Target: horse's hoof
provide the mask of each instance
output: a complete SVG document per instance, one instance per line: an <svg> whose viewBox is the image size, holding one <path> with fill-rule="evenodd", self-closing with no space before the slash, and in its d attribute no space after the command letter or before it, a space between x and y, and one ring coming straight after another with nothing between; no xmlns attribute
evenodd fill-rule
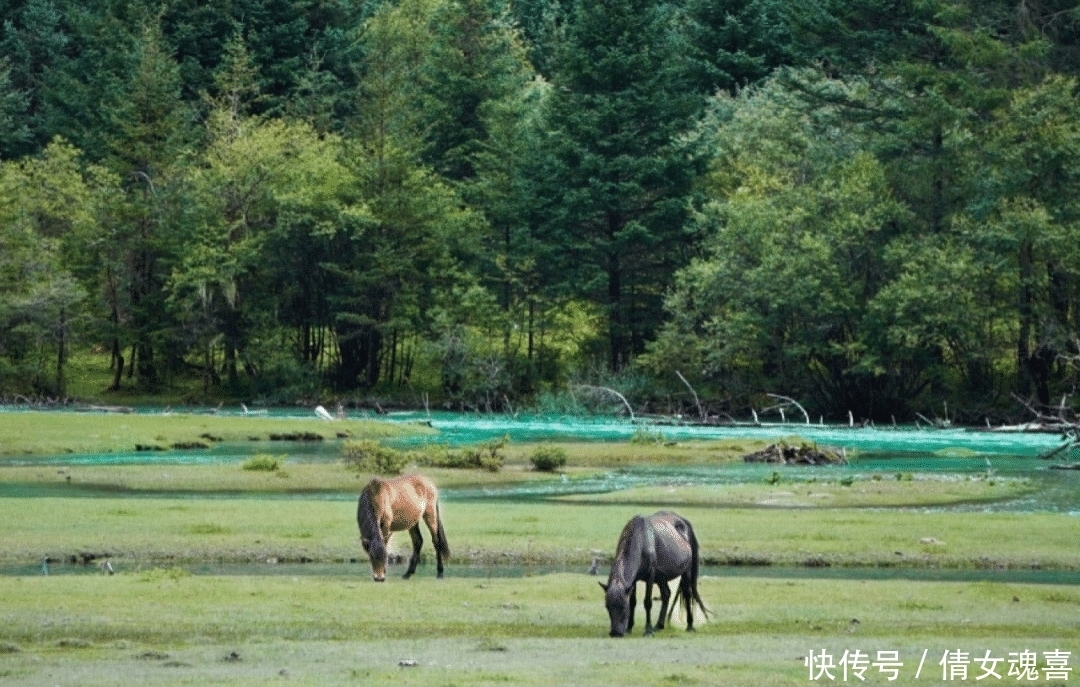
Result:
<svg viewBox="0 0 1080 687"><path fill-rule="evenodd" d="M409 579L412 575L412 573L406 573L402 575L403 579Z"/></svg>
<svg viewBox="0 0 1080 687"><path fill-rule="evenodd" d="M651 630L647 630L644 632L644 636L653 636L654 632L650 629Z"/></svg>
<svg viewBox="0 0 1080 687"><path fill-rule="evenodd" d="M438 573L437 575L437 579L443 579L444 577L445 576L441 573Z"/></svg>
<svg viewBox="0 0 1080 687"><path fill-rule="evenodd" d="M687 632L696 632L696 629L692 626L688 626L687 628Z"/></svg>

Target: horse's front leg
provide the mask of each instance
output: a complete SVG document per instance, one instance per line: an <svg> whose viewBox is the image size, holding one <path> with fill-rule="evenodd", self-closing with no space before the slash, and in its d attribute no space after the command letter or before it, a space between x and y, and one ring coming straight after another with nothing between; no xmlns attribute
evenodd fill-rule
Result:
<svg viewBox="0 0 1080 687"><path fill-rule="evenodd" d="M423 542L423 538L420 529L419 522L409 530L413 546L413 552L409 562L408 568L406 572L403 576L404 579L409 579L415 572L418 563Z"/></svg>
<svg viewBox="0 0 1080 687"><path fill-rule="evenodd" d="M661 605L658 620L655 629L659 630L664 629L669 608L670 595L671 595L669 584L667 581L661 581L657 583L661 596Z"/></svg>
<svg viewBox="0 0 1080 687"><path fill-rule="evenodd" d="M636 604L636 581L632 583L629 598L629 613L626 633L629 635L633 629L635 616Z"/></svg>
<svg viewBox="0 0 1080 687"><path fill-rule="evenodd" d="M650 580L646 580L645 585L645 593L644 606L646 617L645 636L651 636L653 633L653 629L651 621L652 595L653 582Z"/></svg>

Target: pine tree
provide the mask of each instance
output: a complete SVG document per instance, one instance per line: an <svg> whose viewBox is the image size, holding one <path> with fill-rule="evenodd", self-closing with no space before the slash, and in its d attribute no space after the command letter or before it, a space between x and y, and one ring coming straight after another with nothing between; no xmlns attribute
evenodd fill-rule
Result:
<svg viewBox="0 0 1080 687"><path fill-rule="evenodd" d="M557 186L550 191L545 239L558 250L564 289L591 297L606 308L609 368L619 370L641 351L661 319L661 298L674 268L684 260L689 244L682 228L687 215L687 199L698 166L693 152L681 139L701 107L702 98L688 87L687 43L682 32L682 14L676 6L649 0L580 0L574 5L565 40L559 52L549 119L553 157L549 177Z"/></svg>

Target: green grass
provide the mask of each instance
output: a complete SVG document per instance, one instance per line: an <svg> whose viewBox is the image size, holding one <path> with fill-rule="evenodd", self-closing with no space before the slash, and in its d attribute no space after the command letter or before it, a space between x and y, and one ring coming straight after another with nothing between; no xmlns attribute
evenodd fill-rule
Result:
<svg viewBox="0 0 1080 687"><path fill-rule="evenodd" d="M112 576L15 578L6 585L0 643L16 647L0 664L4 677L20 684L112 685L121 680L150 685L205 683L251 685L281 680L290 684L521 685L799 685L808 682L801 658L811 649L831 651L838 659L845 649L898 650L905 664L899 685L941 679L937 661L945 650L963 649L979 656L987 649L1000 656L1012 651L1080 648L1075 606L1047 599L1072 593L1071 588L1012 584L876 581L780 580L748 578L704 578L701 595L716 614L693 634L683 632L681 619L653 638L642 638L640 624L630 638L607 639L607 620L596 576L561 574L516 579L418 578L374 584L359 565L356 578L326 577L183 576L157 571ZM932 655L919 682L912 678L924 648ZM885 683L885 678L868 673L868 682ZM415 661L415 668L398 667L403 660Z"/></svg>
<svg viewBox="0 0 1080 687"><path fill-rule="evenodd" d="M353 496L341 500L281 499L128 499L0 498L0 520L4 525L0 562L30 564L47 555L60 561L87 552L135 562L260 562L269 558L331 562L364 557L358 546ZM677 510L693 522L705 562L725 564L760 564L979 568L990 567L1080 569L1080 519L1063 514L1043 513L1027 514L825 509L732 509L681 507ZM560 504L529 502L445 502L441 506L454 564L483 563L589 564L595 552L612 553L618 532L633 514L653 510L619 504ZM391 539L391 549L408 552L408 537L399 533Z"/></svg>
<svg viewBox="0 0 1080 687"><path fill-rule="evenodd" d="M606 635L607 620L596 576L565 573L519 578L465 578L422 576L406 581L395 577L380 586L370 580L366 566L357 565L355 578L332 576L224 576L170 575L168 570L101 576L10 577L5 596L5 622L0 629L0 640L25 647L73 638L95 646L119 640L163 644L198 637L216 642L249 641L270 637L297 641L441 638L460 632L490 639L531 638L596 638ZM864 636L918 637L956 627L956 636L1080 638L1075 619L1077 605L1047 600L1073 590L1066 586L976 582L934 582L779 579L744 577L703 578L700 592L714 615L705 623L697 613L700 636L788 633L825 637L849 635ZM54 622L43 625L40 618L54 608ZM677 618L673 625L682 630L685 621Z"/></svg>
<svg viewBox="0 0 1080 687"><path fill-rule="evenodd" d="M836 481L780 481L776 484L744 484L709 486L655 486L636 488L600 494L582 494L559 497L561 501L672 507L697 506L710 507L837 508L872 507L927 507L995 501L1016 498L1034 489L1029 480L1017 478L995 478L991 480L979 477L950 476L924 476L912 481L853 479L849 484L843 479Z"/></svg>
<svg viewBox="0 0 1080 687"><path fill-rule="evenodd" d="M936 512L920 509L857 508L973 501L1015 495L1028 487L1021 480L931 479L790 483L678 488L655 487L556 501L442 501L442 512L453 555L444 580L434 580L429 534L425 532L424 565L413 579L374 584L358 541L355 494L369 478L338 463L298 463L285 456L276 471L243 470L242 462L206 465L72 466L0 466L0 482L97 493L97 498L0 497L0 564L39 565L44 555L59 560L110 556L119 574L0 577L0 684L153 685L399 685L427 687L486 685L741 685L789 687L809 682L802 660L810 649L842 655L845 649L898 650L906 664L896 685L939 681L941 652L959 649L975 654L1064 649L1080 656L1080 593L1068 586L991 583L704 577L700 591L715 615L693 635L682 631L682 622L646 641L639 632L623 640L610 640L598 577L566 573L512 579L463 577L463 567L496 563L586 566L597 554L606 559L629 516L674 506L693 523L706 563L983 568L996 567L1080 570L1080 518L1051 513ZM570 477L613 466L654 463L701 464L728 461L758 447L752 442L696 442L685 444L568 444ZM425 468L441 487L507 486L562 476L531 471L528 458L534 445L507 446L507 466L500 472ZM356 575L290 575L270 561L340 562ZM179 565L247 562L265 575L192 575ZM175 440L233 431L244 441L253 424L184 427ZM314 422L275 431L320 431L343 426ZM391 551L408 552L408 537L402 532L391 538ZM920 681L913 674L923 649L930 653ZM91 417L124 424L133 416ZM866 683L886 684L884 677L872 672ZM198 498L227 492L237 498ZM196 416L198 422L233 419Z"/></svg>
<svg viewBox="0 0 1080 687"><path fill-rule="evenodd" d="M250 493L254 495L273 493L309 494L318 492L355 494L372 478L372 473L356 471L339 462L292 462L288 458L281 460L278 471L245 470L240 458L232 463L156 465L42 465L0 466L0 484L38 486L68 489L73 496L85 493L131 495L188 493L193 494ZM497 473L479 470L424 468L422 473L431 476L440 487L506 487L529 483L558 480L560 476L531 471L522 466L510 466ZM577 468L566 471L572 476L592 475L594 470ZM273 449L286 448L282 443Z"/></svg>
<svg viewBox="0 0 1080 687"><path fill-rule="evenodd" d="M48 455L134 451L138 445L168 449L178 443L199 442L209 445L216 441L235 442L250 441L253 437L266 441L272 433L312 432L334 441L340 432L356 438L390 438L433 431L421 425L405 425L359 420L322 421L317 418L297 419L259 417L225 417L176 413L163 415L50 413L46 412L12 412L0 414L0 456Z"/></svg>

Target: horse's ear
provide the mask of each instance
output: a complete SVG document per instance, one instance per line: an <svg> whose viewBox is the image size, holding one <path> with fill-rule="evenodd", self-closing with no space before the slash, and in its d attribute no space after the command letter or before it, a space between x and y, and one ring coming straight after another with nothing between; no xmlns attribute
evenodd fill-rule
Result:
<svg viewBox="0 0 1080 687"><path fill-rule="evenodd" d="M606 592L608 588L608 585L598 581L598 585Z"/></svg>

